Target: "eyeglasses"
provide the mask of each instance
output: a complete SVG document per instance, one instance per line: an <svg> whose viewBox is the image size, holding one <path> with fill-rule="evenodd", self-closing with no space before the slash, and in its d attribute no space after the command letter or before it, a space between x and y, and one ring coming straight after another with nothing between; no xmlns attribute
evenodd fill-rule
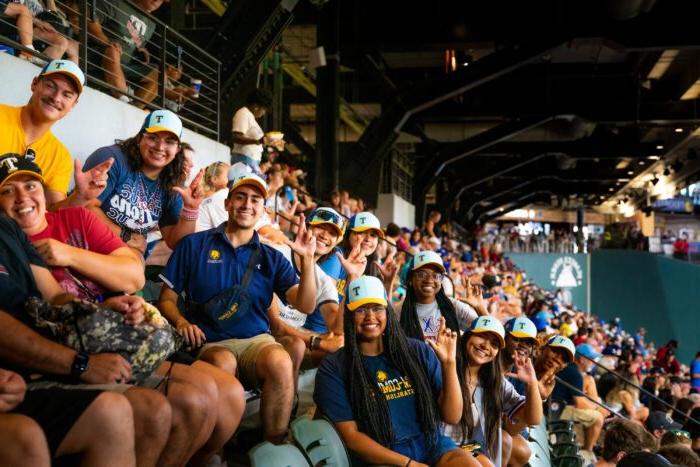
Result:
<svg viewBox="0 0 700 467"><path fill-rule="evenodd" d="M438 281L442 281L444 274L437 272L419 270L414 273L414 277L421 281L429 280Z"/></svg>
<svg viewBox="0 0 700 467"><path fill-rule="evenodd" d="M156 146L163 142L164 147L170 148L174 148L179 147L180 143L176 137L170 137L162 138L154 134L147 133L143 136L149 145Z"/></svg>
<svg viewBox="0 0 700 467"><path fill-rule="evenodd" d="M370 306L363 306L356 309L355 312L356 316L365 316L369 312L375 315L384 314L386 311L386 307L379 305L374 305Z"/></svg>

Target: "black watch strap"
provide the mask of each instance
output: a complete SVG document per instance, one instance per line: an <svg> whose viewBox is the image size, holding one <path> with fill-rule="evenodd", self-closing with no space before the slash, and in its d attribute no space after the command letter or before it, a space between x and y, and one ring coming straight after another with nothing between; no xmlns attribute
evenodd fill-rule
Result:
<svg viewBox="0 0 700 467"><path fill-rule="evenodd" d="M88 369L89 365L89 356L86 352L79 351L76 355L73 362L71 369L71 376L74 378L79 379L82 374Z"/></svg>

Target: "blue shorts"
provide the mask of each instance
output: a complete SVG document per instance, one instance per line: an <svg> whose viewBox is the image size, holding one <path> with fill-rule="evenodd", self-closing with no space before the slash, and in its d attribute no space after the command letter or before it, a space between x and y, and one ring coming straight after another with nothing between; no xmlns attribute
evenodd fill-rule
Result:
<svg viewBox="0 0 700 467"><path fill-rule="evenodd" d="M432 466L437 464L441 457L447 452L458 448L452 439L443 435L439 435L436 444L435 451L430 455L427 439L423 436L403 440L392 444L391 449L416 461L427 464Z"/></svg>

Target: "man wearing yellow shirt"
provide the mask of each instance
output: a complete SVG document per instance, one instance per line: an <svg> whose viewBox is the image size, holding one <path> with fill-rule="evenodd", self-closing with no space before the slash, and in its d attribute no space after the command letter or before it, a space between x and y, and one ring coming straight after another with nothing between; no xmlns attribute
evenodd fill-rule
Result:
<svg viewBox="0 0 700 467"><path fill-rule="evenodd" d="M53 208L69 205L80 205L97 196L105 186L108 171L112 162L107 161L88 172L82 172L80 161L75 162L75 172L76 192L67 200L66 194L70 180L72 165L72 158L66 147L50 132L53 124L68 114L77 103L85 80L84 75L77 65L67 60L53 60L48 63L31 83L32 96L26 106L16 107L0 104L0 155L12 153L22 156L31 151L35 154L35 162L41 167L46 186L47 204Z"/></svg>

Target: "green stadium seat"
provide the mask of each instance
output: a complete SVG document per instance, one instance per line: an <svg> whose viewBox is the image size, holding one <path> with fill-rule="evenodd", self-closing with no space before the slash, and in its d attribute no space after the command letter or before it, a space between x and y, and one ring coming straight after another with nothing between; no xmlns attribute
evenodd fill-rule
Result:
<svg viewBox="0 0 700 467"><path fill-rule="evenodd" d="M330 422L322 419L313 420L307 417L299 417L291 423L291 432L295 442L310 461L313 466L324 466L349 467L350 465L347 452L341 439Z"/></svg>
<svg viewBox="0 0 700 467"><path fill-rule="evenodd" d="M248 452L252 467L310 467L309 463L302 452L296 447L289 444L275 445L266 441L257 445Z"/></svg>

